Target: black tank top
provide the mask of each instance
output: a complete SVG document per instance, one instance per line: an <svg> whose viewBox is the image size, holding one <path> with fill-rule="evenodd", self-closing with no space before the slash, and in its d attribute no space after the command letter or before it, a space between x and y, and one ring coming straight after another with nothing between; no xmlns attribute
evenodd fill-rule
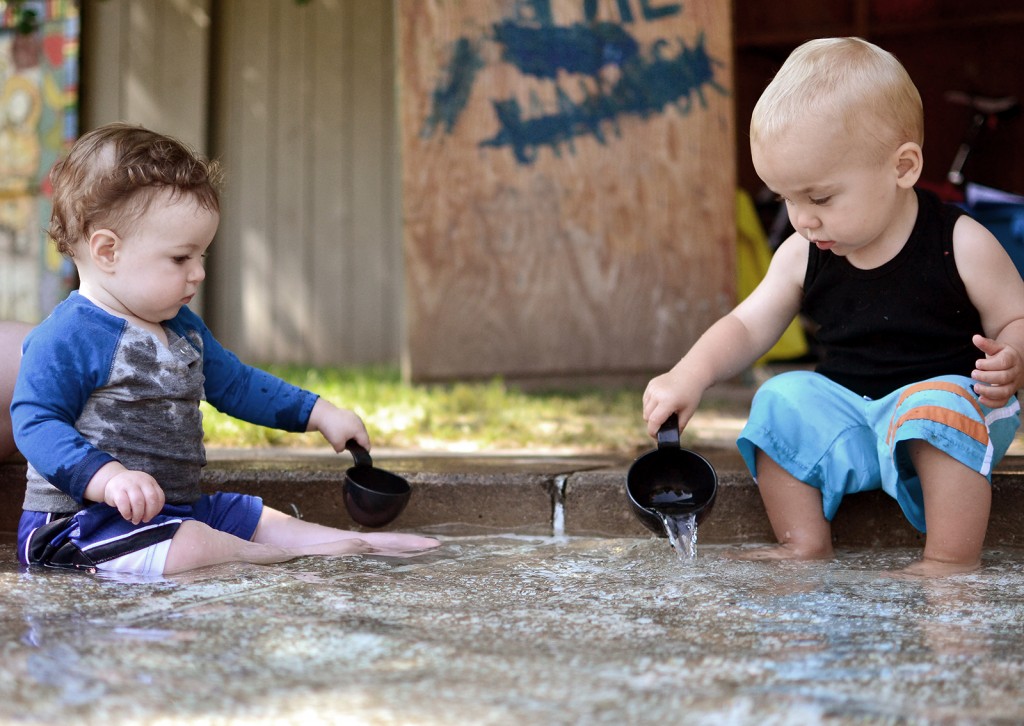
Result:
<svg viewBox="0 0 1024 726"><path fill-rule="evenodd" d="M915 227L903 248L894 258L876 269L862 270L853 266L844 258L810 245L801 311L810 322L820 348L820 362L817 371L862 396L877 399L902 386L939 375L954 374L970 376L981 353L971 342L972 335L982 332L980 315L970 300L956 266L952 242L954 226L963 210L943 203L931 192L917 190L919 208Z"/></svg>

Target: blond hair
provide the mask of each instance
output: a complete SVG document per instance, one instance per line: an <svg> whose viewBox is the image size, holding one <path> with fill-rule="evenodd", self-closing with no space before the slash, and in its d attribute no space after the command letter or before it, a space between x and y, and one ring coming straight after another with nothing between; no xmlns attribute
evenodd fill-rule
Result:
<svg viewBox="0 0 1024 726"><path fill-rule="evenodd" d="M908 141L923 145L923 109L919 92L901 63L890 53L860 38L828 38L809 41L795 49L763 93L753 111L750 127L751 144L760 144L777 139L799 120L815 117L833 120L851 137L863 142L880 159Z"/></svg>
<svg viewBox="0 0 1024 726"><path fill-rule="evenodd" d="M121 123L112 123L93 130L79 138L66 157L55 165L49 174L53 189L53 206L48 232L61 254L73 257L74 245L97 229L108 227L121 234L145 212L152 201L160 192L169 190L173 198L183 195L191 196L204 209L219 213L218 187L221 180L220 164L205 158L177 139L137 126Z"/></svg>

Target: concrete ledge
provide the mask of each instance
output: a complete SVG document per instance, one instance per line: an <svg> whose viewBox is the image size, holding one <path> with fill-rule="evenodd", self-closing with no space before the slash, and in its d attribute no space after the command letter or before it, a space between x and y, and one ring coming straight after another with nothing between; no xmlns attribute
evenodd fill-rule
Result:
<svg viewBox="0 0 1024 726"><path fill-rule="evenodd" d="M414 488L407 510L386 529L453 535L492 533L514 533L545 536L555 534L618 537L654 536L630 512L624 486L629 461L606 457L447 456L391 454L376 457L378 465L406 476ZM348 529L360 529L345 513L340 488L350 459L328 453L263 450L212 452L203 482L205 491L237 491L262 496L268 505L315 522ZM775 541L756 488L735 451L703 450L719 473L719 491L714 510L701 525L700 538L702 543L737 544ZM879 491L847 497L833 523L834 541L840 547L920 546L925 539L904 520L897 503ZM1024 546L1024 457L1015 456L1004 459L993 478L993 504L986 544L990 547ZM0 534L9 542L16 530L24 489L25 462L19 457L0 463Z"/></svg>

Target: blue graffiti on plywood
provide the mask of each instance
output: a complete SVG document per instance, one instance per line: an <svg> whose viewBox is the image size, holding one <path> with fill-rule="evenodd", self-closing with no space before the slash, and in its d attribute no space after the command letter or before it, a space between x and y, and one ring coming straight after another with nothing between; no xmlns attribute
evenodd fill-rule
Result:
<svg viewBox="0 0 1024 726"><path fill-rule="evenodd" d="M679 53L671 59L661 55L668 41L659 41L652 50L651 58L640 58L622 65L620 78L607 91L589 92L581 85L586 94L581 101L573 101L561 88L557 88L557 108L552 112L525 119L518 102L515 98L492 101L501 129L491 138L480 142L481 146L510 147L521 164L533 163L538 147L549 147L557 154L561 145L568 144L572 152L571 139L589 134L603 144L607 142L602 128L607 124L618 135L617 119L628 114L645 118L663 112L670 104L686 115L692 111L694 95L703 109L708 107L704 91L707 86L724 95L726 91L714 78L715 62L707 55L702 34L692 49L681 42Z"/></svg>
<svg viewBox="0 0 1024 726"><path fill-rule="evenodd" d="M429 139L439 128L451 135L467 105L476 79L484 66L479 44L492 41L501 47L501 59L538 84L554 84L554 107L545 108L536 91L530 93L530 108L525 111L516 97L490 99L498 132L478 142L481 147L509 148L519 164L532 164L540 148L548 148L558 157L564 148L575 154L574 140L587 135L605 145L610 132L620 136L619 120L627 115L645 119L674 107L680 114L692 113L695 101L703 109L708 108L707 91L728 95L727 89L715 78L715 71L724 65L708 54L703 31L691 45L680 39L658 39L645 50L624 26L592 18L593 4L584 4L589 22L558 26L551 23L550 12L535 12L530 20L504 20L493 25L491 36L474 42L462 37L455 43L444 78L432 95L432 110L424 125L422 135ZM645 19L657 20L679 11L680 5L653 7L644 2ZM535 0L532 9L542 11L548 8L545 0ZM574 97L567 88L578 88Z"/></svg>
<svg viewBox="0 0 1024 726"><path fill-rule="evenodd" d="M627 32L615 23L601 22L590 25L576 24L567 27L551 26L529 26L513 21L504 21L493 26L494 38L502 47L502 57L522 73L545 79L556 79L560 72L596 77L606 65L621 66L635 58L639 51L639 43Z"/></svg>
<svg viewBox="0 0 1024 726"><path fill-rule="evenodd" d="M451 133L459 117L466 105L477 73L484 65L476 45L468 39L462 37L454 44L452 57L446 77L432 93L432 111L425 123L422 136L431 137L438 126L442 126L446 133Z"/></svg>

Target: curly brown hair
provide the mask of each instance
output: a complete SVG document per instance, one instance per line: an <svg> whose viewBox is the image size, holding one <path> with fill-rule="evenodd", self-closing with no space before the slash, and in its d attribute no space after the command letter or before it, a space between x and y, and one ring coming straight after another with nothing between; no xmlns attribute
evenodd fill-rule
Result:
<svg viewBox="0 0 1024 726"><path fill-rule="evenodd" d="M173 196L190 195L205 209L219 213L219 187L223 176L218 161L208 159L177 139L134 125L112 122L87 133L74 144L67 157L55 164L50 174L53 191L53 206L48 232L61 254L73 257L75 244L87 238L94 230L106 227L121 234L147 210L150 203L159 192L170 190Z"/></svg>

